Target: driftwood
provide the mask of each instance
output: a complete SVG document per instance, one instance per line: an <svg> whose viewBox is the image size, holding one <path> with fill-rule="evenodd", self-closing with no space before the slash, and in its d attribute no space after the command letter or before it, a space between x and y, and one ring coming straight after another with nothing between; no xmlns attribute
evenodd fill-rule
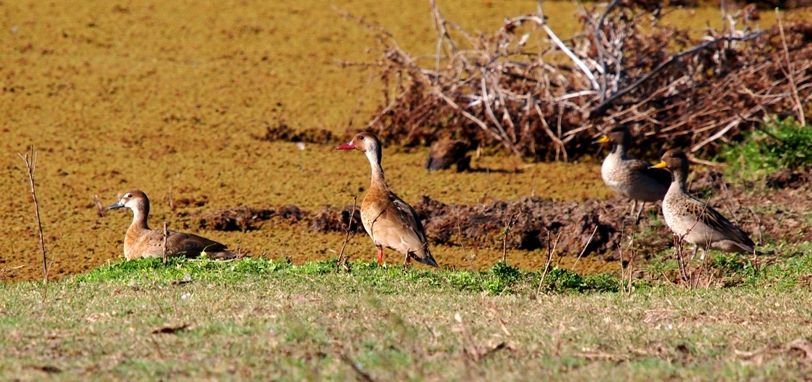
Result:
<svg viewBox="0 0 812 382"><path fill-rule="evenodd" d="M501 27L491 34L471 35L443 17L435 2L430 3L438 35L434 60L425 63L401 49L391 35L374 27L386 49L381 62L381 77L386 88L383 103L367 125L387 142L409 145L426 145L447 138L469 141L471 146L502 146L508 153L542 160L569 159L598 150L590 141L604 129L617 124L631 125L640 145L657 155L666 144L685 147L696 156L714 154L722 143L736 138L769 115L792 116L801 121L812 100L812 26L804 23L781 23L768 30L754 30L750 22L758 17L755 7L724 15L728 25L723 31L709 29L697 39L684 30L659 24L659 11L646 1L616 1L581 12L582 30L569 40L564 40L547 24L540 2L536 13L506 19Z"/></svg>

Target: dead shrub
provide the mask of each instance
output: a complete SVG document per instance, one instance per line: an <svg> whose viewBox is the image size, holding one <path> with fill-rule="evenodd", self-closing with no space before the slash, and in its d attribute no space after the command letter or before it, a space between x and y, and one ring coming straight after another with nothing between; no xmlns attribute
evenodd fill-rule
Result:
<svg viewBox="0 0 812 382"><path fill-rule="evenodd" d="M707 29L702 37L692 37L687 30L660 24L658 2L636 1L612 1L600 11L597 4L579 14L583 29L564 42L547 24L540 2L536 13L506 19L499 29L489 34L472 34L444 19L436 7L432 8L438 33L436 57L432 61L417 58L402 50L390 35L375 27L386 49L379 63L385 90L383 102L367 126L385 140L409 146L430 144L447 136L481 146L502 146L507 153L543 160L565 160L596 152L591 140L605 127L621 124L631 125L639 147L658 155L665 145L685 147L694 155L713 155L723 142L738 138L742 132L760 123L767 114L796 115L803 120L803 107L812 96L812 26L805 23L787 24L782 34L778 26L758 32L750 23L759 16L753 6L724 16L728 26L722 30Z"/></svg>

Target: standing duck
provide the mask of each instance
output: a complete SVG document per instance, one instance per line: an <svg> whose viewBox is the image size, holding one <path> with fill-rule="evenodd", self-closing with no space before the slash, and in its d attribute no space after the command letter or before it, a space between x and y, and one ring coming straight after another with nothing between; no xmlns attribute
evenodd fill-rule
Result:
<svg viewBox="0 0 812 382"><path fill-rule="evenodd" d="M164 242L166 243L166 256L175 256L196 257L205 252L208 257L216 259L229 259L238 257L235 253L228 251L225 245L196 235L169 231L165 241L163 230L150 230L147 222L150 209L150 203L145 193L139 190L135 190L124 193L117 202L109 206L108 210L123 208L129 208L133 213L133 220L126 233L124 243L124 256L128 260L146 257L162 257L164 253Z"/></svg>
<svg viewBox="0 0 812 382"><path fill-rule="evenodd" d="M646 202L655 202L663 199L668 189L671 179L667 171L651 167L649 163L628 156L626 150L631 144L631 138L627 128L621 125L613 128L600 138L596 143L612 143L612 148L609 155L604 159L601 168L601 176L607 186L617 193L633 200L632 213L636 209L637 201L643 202L636 216L634 220L638 222Z"/></svg>
<svg viewBox="0 0 812 382"><path fill-rule="evenodd" d="M404 255L404 265L408 264L411 259L434 267L438 266L429 249L426 234L416 211L408 204L390 191L386 183L381 165L382 151L380 142L374 134L364 132L357 135L348 143L339 145L336 149L343 150L358 150L363 152L369 161L371 169L371 182L369 190L362 201L360 209L363 227L369 235L377 248L377 263L383 265L384 247L392 249Z"/></svg>
<svg viewBox="0 0 812 382"><path fill-rule="evenodd" d="M713 248L728 252L756 254L755 245L746 233L723 216L705 202L689 194L687 190L687 179L689 168L687 156L680 150L668 150L662 157L662 161L652 167L666 169L672 173L672 181L663 202L662 208L666 224L677 236L690 243L695 244L694 255L698 247L707 248Z"/></svg>

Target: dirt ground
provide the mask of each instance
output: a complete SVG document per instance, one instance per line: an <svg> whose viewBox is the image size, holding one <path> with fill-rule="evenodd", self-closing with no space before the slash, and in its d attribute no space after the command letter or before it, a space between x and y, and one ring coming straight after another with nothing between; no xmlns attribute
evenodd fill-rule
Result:
<svg viewBox="0 0 812 382"><path fill-rule="evenodd" d="M368 171L362 155L335 152L330 145L270 143L253 138L281 119L296 129L322 128L340 135L347 129L361 128L382 97L375 70L341 66L341 62L373 62L379 54L374 39L362 25L339 16L344 11L386 27L408 51L431 55L436 41L428 6L422 2L345 1L339 7L323 1L309 0L294 2L228 1L206 3L149 1L130 4L90 1L77 4L22 1L0 3L0 180L4 197L0 203L0 281L39 278L39 258L32 205L18 154L33 144L37 150L37 181L52 277L61 277L122 258L121 244L129 218L124 212L98 217L92 198L95 194L110 204L118 192L139 187L152 198L152 226L181 224L184 214L241 206L272 206L293 204L310 209L346 205L367 183ZM421 169L425 152L386 148L383 161L391 186L406 200L415 203L423 194L448 203L479 203L494 200L514 200L531 195L564 200L606 199L611 195L598 178L598 162L563 164L527 164L511 158L485 157L473 163L486 171L463 174L441 172L428 175ZM287 257L295 261L333 257L343 237L340 233L318 234L286 224L270 225L252 232L198 232L258 256ZM447 17L469 30L495 29L504 16L534 11L534 1L465 2L438 1ZM574 30L576 3L544 2L552 26L564 36ZM476 259L451 265L478 267L492 264L501 251L449 247L435 250L451 258ZM673 11L668 20L703 27L707 22L720 23L715 9ZM367 241L354 239L347 250L356 258L373 258ZM512 257L537 256L531 252L510 251ZM764 24L773 17L765 11ZM804 17L806 10L791 16Z"/></svg>

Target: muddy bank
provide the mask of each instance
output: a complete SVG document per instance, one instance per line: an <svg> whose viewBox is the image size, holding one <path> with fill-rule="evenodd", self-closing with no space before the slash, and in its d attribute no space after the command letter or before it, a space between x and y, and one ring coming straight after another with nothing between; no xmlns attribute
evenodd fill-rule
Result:
<svg viewBox="0 0 812 382"><path fill-rule="evenodd" d="M671 245L672 236L668 228L664 226L658 204L647 206L648 213L637 226L628 215L630 203L621 197L607 200L561 201L536 197L527 197L512 201L496 201L478 205L444 203L424 195L414 206L423 221L432 243L450 246L471 246L479 248L503 248L531 251L555 246L562 253L576 255L583 251L584 256L599 254L611 260L616 258L619 245L623 241L623 251L632 250L639 255L651 255ZM792 242L812 240L812 225L809 219L811 185L809 172L771 175L763 184L746 184L734 186L726 183L722 174L715 171L708 171L697 177L692 184L693 193L701 198L710 200L711 204L749 233L754 241L759 242L778 240ZM303 210L291 205L279 208L259 209L244 207L203 213L192 217L192 222L200 227L218 230L249 230L262 229L263 223L274 219L291 224L296 224L315 232L352 232L363 235L359 211L351 205L343 208L328 207L316 212Z"/></svg>

